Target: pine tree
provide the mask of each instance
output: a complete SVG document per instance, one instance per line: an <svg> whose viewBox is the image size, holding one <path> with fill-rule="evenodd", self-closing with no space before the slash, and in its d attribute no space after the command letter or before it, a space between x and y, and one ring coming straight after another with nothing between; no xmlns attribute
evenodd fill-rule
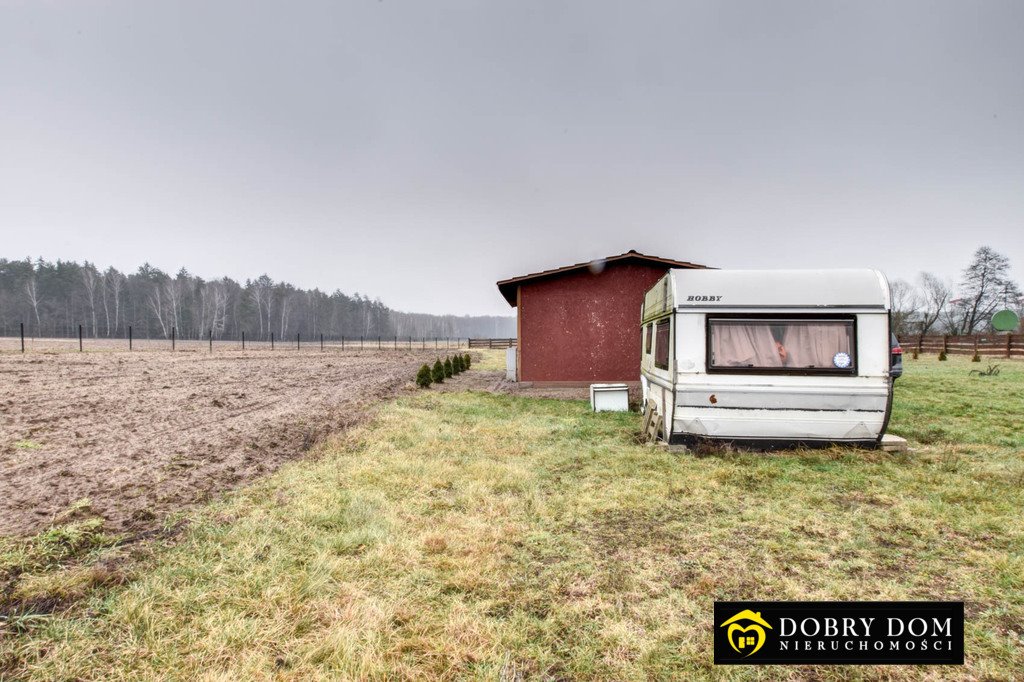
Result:
<svg viewBox="0 0 1024 682"><path fill-rule="evenodd" d="M465 355L464 353L463 360L464 368L468 370L471 366L471 359L470 354L466 353Z"/></svg>
<svg viewBox="0 0 1024 682"><path fill-rule="evenodd" d="M434 364L432 370L432 379L434 383L443 383L445 376L444 367L439 359L437 359Z"/></svg>
<svg viewBox="0 0 1024 682"><path fill-rule="evenodd" d="M448 356L444 362L443 367L444 378L449 378L453 376L453 372L451 360Z"/></svg>
<svg viewBox="0 0 1024 682"><path fill-rule="evenodd" d="M421 388L428 388L432 382L432 375L430 367L425 363L419 370L416 377L416 383Z"/></svg>
<svg viewBox="0 0 1024 682"><path fill-rule="evenodd" d="M453 374L460 374L463 370L462 363L462 359L461 355L456 354L452 360Z"/></svg>

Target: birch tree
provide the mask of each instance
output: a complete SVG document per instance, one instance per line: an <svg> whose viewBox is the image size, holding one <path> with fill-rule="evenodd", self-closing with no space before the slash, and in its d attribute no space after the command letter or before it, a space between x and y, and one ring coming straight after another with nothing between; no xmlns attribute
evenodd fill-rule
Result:
<svg viewBox="0 0 1024 682"><path fill-rule="evenodd" d="M98 278L96 268L86 261L80 271L91 318L93 339L98 336L97 329L96 300L96 291Z"/></svg>
<svg viewBox="0 0 1024 682"><path fill-rule="evenodd" d="M25 288L29 303L33 311L36 322L37 333L41 326L41 321L39 311L39 297L37 280L34 274L26 280Z"/></svg>

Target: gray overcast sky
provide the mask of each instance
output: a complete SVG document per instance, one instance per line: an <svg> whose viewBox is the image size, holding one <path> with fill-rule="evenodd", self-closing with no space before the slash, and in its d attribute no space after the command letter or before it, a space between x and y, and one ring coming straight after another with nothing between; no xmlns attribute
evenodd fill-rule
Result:
<svg viewBox="0 0 1024 682"><path fill-rule="evenodd" d="M911 277L921 269L955 277L982 242L1010 256L1018 279L1024 279L1024 2L496 2L131 2L0 2L0 256L84 259L132 270L145 260L172 272L183 265L202 276L252 277L264 272L301 286L369 293L402 310L511 314L493 284L497 279L632 249L725 267L877 266L893 276Z"/></svg>

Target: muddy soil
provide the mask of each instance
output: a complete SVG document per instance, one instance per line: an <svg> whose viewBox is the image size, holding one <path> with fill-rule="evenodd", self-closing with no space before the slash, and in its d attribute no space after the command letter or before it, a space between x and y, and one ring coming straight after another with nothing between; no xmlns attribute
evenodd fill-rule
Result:
<svg viewBox="0 0 1024 682"><path fill-rule="evenodd" d="M318 438L363 420L374 402L407 388L411 390L416 368L440 354L433 350L343 350L336 347L289 350L186 349L178 352L105 350L77 353L61 347L48 351L36 346L28 353L0 352L0 535L27 535L45 528L77 501L87 498L90 512L100 516L112 531L136 532L155 528L169 514L270 472L303 454Z"/></svg>

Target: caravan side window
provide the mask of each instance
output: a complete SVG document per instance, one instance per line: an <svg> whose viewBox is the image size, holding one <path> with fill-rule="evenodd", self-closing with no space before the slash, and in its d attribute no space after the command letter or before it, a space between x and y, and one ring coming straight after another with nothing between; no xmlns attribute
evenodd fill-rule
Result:
<svg viewBox="0 0 1024 682"><path fill-rule="evenodd" d="M645 354L650 354L652 349L653 323L650 323L644 326L645 344Z"/></svg>
<svg viewBox="0 0 1024 682"><path fill-rule="evenodd" d="M857 374L857 364L854 321L850 319L802 319L764 317L760 318L708 318L708 371L798 374L826 373L831 374Z"/></svg>
<svg viewBox="0 0 1024 682"><path fill-rule="evenodd" d="M670 317L657 322L655 337L655 358L654 363L657 368L668 370L669 360L670 338Z"/></svg>

